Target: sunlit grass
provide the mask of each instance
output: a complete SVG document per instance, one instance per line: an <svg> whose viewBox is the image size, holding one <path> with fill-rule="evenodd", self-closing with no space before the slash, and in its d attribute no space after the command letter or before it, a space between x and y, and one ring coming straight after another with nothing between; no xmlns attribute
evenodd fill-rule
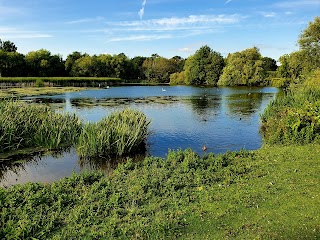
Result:
<svg viewBox="0 0 320 240"><path fill-rule="evenodd" d="M244 151L228 153L216 156L210 154L201 158L191 150L181 151L170 151L166 159L150 157L139 163L128 162L120 165L111 175L107 176L100 172L84 173L80 175L75 174L70 177L48 185L36 183L14 186L8 189L0 188L0 238L5 239L37 238L44 239L168 239L314 239L320 238L320 197L319 188L320 178L319 174L320 145L307 145L298 147L272 147L266 146L260 150L251 152Z"/></svg>
<svg viewBox="0 0 320 240"><path fill-rule="evenodd" d="M78 117L73 114L69 114L57 113L48 107L39 105L29 104L9 100L0 102L0 153L17 150L18 149L32 147L36 148L41 147L52 149L65 145L72 145L72 143L76 141L82 127L82 123Z"/></svg>
<svg viewBox="0 0 320 240"><path fill-rule="evenodd" d="M120 112L116 112L96 123L88 123L84 126L77 145L77 153L82 157L92 157L113 155L122 156L138 149L146 140L148 132L148 126L150 122L142 112L134 110L126 109Z"/></svg>

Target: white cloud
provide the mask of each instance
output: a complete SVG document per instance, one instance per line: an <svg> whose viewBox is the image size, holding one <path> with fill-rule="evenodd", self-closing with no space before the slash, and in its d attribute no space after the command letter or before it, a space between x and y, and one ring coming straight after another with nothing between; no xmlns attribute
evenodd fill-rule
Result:
<svg viewBox="0 0 320 240"><path fill-rule="evenodd" d="M228 0L224 3L226 4L230 3L232 0Z"/></svg>
<svg viewBox="0 0 320 240"><path fill-rule="evenodd" d="M239 15L235 14L236 15L191 15L188 17L180 18L174 17L170 18L154 19L150 20L134 21L127 21L115 23L109 23L112 25L126 27L138 27L136 26L145 27L151 27L149 26L156 27L162 26L171 27L175 27L181 25L204 24L230 24L239 22L243 17Z"/></svg>
<svg viewBox="0 0 320 240"><path fill-rule="evenodd" d="M129 36L119 37L112 38L107 41L111 42L128 41L148 41L152 40L167 39L168 39L175 37L169 34L168 34L166 35L133 35Z"/></svg>
<svg viewBox="0 0 320 240"><path fill-rule="evenodd" d="M262 15L267 18L271 18L276 17L276 13L274 12L261 12Z"/></svg>
<svg viewBox="0 0 320 240"><path fill-rule="evenodd" d="M139 10L138 14L141 20L143 18L145 11L145 6L147 2L147 0L144 0L142 4L142 8Z"/></svg>
<svg viewBox="0 0 320 240"><path fill-rule="evenodd" d="M40 33L36 31L30 31L15 29L17 28L0 27L0 35L2 39L21 39L40 38L49 38L53 37L52 35L43 33Z"/></svg>
<svg viewBox="0 0 320 240"><path fill-rule="evenodd" d="M86 18L75 20L69 21L65 23L69 24L79 24L84 23L97 22L102 21L105 19L102 17L98 17L100 16L93 18Z"/></svg>

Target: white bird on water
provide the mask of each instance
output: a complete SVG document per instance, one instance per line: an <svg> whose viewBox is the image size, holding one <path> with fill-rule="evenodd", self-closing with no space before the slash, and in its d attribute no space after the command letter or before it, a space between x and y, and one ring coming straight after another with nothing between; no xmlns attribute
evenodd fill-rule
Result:
<svg viewBox="0 0 320 240"><path fill-rule="evenodd" d="M167 90L163 88L162 89L163 92Z"/></svg>

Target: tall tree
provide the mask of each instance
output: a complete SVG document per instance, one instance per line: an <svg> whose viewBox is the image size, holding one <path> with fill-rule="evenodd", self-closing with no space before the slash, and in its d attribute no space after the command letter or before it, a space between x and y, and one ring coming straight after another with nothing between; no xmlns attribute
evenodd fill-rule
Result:
<svg viewBox="0 0 320 240"><path fill-rule="evenodd" d="M75 52L72 53L68 55L65 63L65 69L66 71L69 76L73 76L72 75L71 71L74 64L76 60L77 60L83 56L85 55L80 52L75 51Z"/></svg>
<svg viewBox="0 0 320 240"><path fill-rule="evenodd" d="M197 85L216 85L222 72L224 65L224 60L221 54L217 52L212 50L211 48L206 45L201 47L195 54L187 59L184 67L186 80L188 84Z"/></svg>
<svg viewBox="0 0 320 240"><path fill-rule="evenodd" d="M298 41L301 50L305 50L311 62L313 69L320 68L320 17L315 17L314 21L309 23L308 27L302 32Z"/></svg>
<svg viewBox="0 0 320 240"><path fill-rule="evenodd" d="M253 86L260 85L264 85L266 80L266 71L264 68L264 64L260 53L258 48L254 47L254 48L245 49L245 50L231 54L229 54L226 60L226 66L223 71L223 73L220 78L218 83L219 85L230 86L252 85Z"/></svg>
<svg viewBox="0 0 320 240"><path fill-rule="evenodd" d="M2 50L6 52L16 52L17 50L17 48L14 43L10 41L6 41L2 42L0 38L0 50Z"/></svg>

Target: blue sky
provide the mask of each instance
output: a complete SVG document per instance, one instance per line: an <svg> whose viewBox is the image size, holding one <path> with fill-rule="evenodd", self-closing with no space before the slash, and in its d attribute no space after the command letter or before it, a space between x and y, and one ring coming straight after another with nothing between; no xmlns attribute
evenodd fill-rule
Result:
<svg viewBox="0 0 320 240"><path fill-rule="evenodd" d="M223 55L255 46L259 48L263 55L277 59L282 55L298 49L297 42L298 37L301 32L315 16L320 16L320 0L211 0L96 0L0 0L0 39L13 41L18 47L18 51L25 54L32 50L47 49L53 54L62 54L64 58L74 51L86 52L90 54L99 54L103 53L118 54L123 52L130 57L139 56L150 56L155 53L168 58L176 55L187 57L206 44Z"/></svg>

